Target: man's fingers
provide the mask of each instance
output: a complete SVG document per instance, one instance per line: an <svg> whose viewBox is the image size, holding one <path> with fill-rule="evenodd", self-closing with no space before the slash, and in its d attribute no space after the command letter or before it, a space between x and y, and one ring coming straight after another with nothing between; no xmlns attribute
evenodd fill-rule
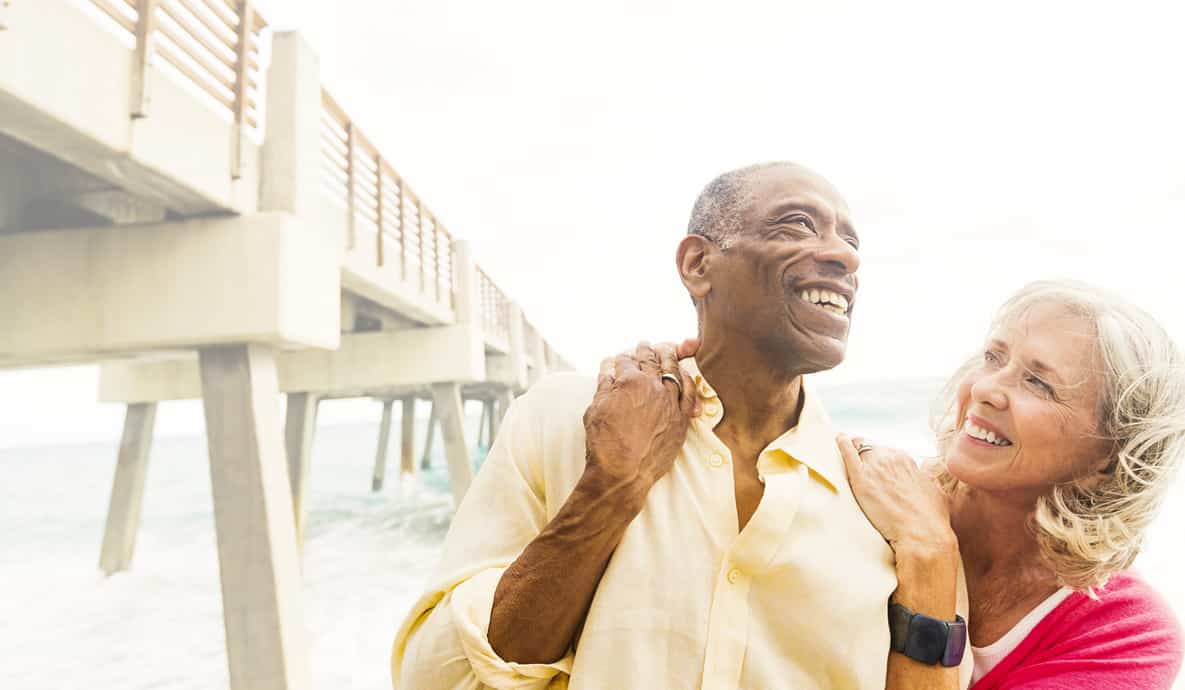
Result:
<svg viewBox="0 0 1185 690"><path fill-rule="evenodd" d="M678 345L677 350L677 355L678 359L682 359L694 356L697 352L701 343L698 338L688 338Z"/></svg>
<svg viewBox="0 0 1185 690"><path fill-rule="evenodd" d="M852 440L840 433L836 439L837 445L844 463L847 474L850 482L862 470L861 461Z"/></svg>
<svg viewBox="0 0 1185 690"><path fill-rule="evenodd" d="M614 358L606 358L601 361L598 374L597 383L597 393L603 393L607 392L611 389L615 376L615 365Z"/></svg>
<svg viewBox="0 0 1185 690"><path fill-rule="evenodd" d="M680 368L680 373L683 383L683 394L681 402L681 407L688 416L698 416L700 413L700 401L697 388L690 374Z"/></svg>
<svg viewBox="0 0 1185 690"><path fill-rule="evenodd" d="M657 354L647 341L643 341L638 344L635 353L635 357L639 369L645 373L656 375L660 374L661 365Z"/></svg>
<svg viewBox="0 0 1185 690"><path fill-rule="evenodd" d="M667 373L678 376L679 369L674 346L670 344L665 343L657 345L653 348L658 358L661 373Z"/></svg>
<svg viewBox="0 0 1185 690"><path fill-rule="evenodd" d="M674 344L662 343L654 347L659 359L661 374L671 374L679 383L670 382L678 401L680 407L686 414L690 414L684 404L685 386L682 379L682 371L678 364ZM664 376L664 385L669 382Z"/></svg>
<svg viewBox="0 0 1185 690"><path fill-rule="evenodd" d="M614 376L619 379L630 372L635 372L639 371L639 366L634 356L624 353L614 356Z"/></svg>

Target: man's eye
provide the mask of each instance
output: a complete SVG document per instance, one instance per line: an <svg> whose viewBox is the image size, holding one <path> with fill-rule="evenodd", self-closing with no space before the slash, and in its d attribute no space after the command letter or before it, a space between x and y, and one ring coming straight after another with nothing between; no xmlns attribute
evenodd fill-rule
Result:
<svg viewBox="0 0 1185 690"><path fill-rule="evenodd" d="M856 238L852 237L845 237L844 239L854 250L859 250L859 242Z"/></svg>
<svg viewBox="0 0 1185 690"><path fill-rule="evenodd" d="M812 232L814 231L814 225L810 218L802 215L796 215L785 218L781 222L785 224L791 224L800 226Z"/></svg>

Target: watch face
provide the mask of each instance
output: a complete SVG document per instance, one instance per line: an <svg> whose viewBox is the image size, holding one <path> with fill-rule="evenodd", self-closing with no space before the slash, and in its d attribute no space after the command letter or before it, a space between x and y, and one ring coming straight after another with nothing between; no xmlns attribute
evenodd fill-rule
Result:
<svg viewBox="0 0 1185 690"><path fill-rule="evenodd" d="M908 656L923 663L935 664L942 660L945 654L948 634L948 627L945 622L924 616L914 616L910 623L910 627L906 642L904 653Z"/></svg>
<svg viewBox="0 0 1185 690"><path fill-rule="evenodd" d="M957 623L949 625L947 649L944 654L941 662L943 666L950 667L957 666L961 663L965 650L967 636L965 624L960 617Z"/></svg>

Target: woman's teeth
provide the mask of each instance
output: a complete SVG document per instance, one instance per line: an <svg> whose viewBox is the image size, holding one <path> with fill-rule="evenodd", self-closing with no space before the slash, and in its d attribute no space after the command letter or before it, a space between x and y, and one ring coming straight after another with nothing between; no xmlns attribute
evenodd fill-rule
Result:
<svg viewBox="0 0 1185 690"><path fill-rule="evenodd" d="M843 296L828 290L812 289L804 289L799 294L800 298L813 304L821 307L833 313L841 315L846 315L849 305L848 300Z"/></svg>
<svg viewBox="0 0 1185 690"><path fill-rule="evenodd" d="M963 429L965 433L974 438L985 441L994 445L1003 447L1013 445L1008 439L993 432L982 428L967 420L964 425Z"/></svg>

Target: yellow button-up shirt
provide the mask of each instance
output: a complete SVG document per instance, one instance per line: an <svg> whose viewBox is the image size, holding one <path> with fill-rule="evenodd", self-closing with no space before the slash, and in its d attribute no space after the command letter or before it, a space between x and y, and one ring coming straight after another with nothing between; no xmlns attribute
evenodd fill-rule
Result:
<svg viewBox="0 0 1185 690"><path fill-rule="evenodd" d="M713 430L727 412L692 360L683 361L704 400L704 415L693 420L683 447L670 472L653 486L639 515L631 522L604 573L574 649L551 664L516 664L499 659L486 639L494 591L503 572L560 509L585 468L585 436L582 418L596 388L594 379L573 375L553 375L514 402L484 464L457 513L445 542L443 561L398 632L391 661L395 687L410 690L490 688L569 688L573 690L737 690L884 688L889 645L886 604L896 585L892 550L864 516L850 491L829 418L809 386L799 423L763 450L756 466L766 486L758 508L744 529L739 531L730 451Z"/></svg>

